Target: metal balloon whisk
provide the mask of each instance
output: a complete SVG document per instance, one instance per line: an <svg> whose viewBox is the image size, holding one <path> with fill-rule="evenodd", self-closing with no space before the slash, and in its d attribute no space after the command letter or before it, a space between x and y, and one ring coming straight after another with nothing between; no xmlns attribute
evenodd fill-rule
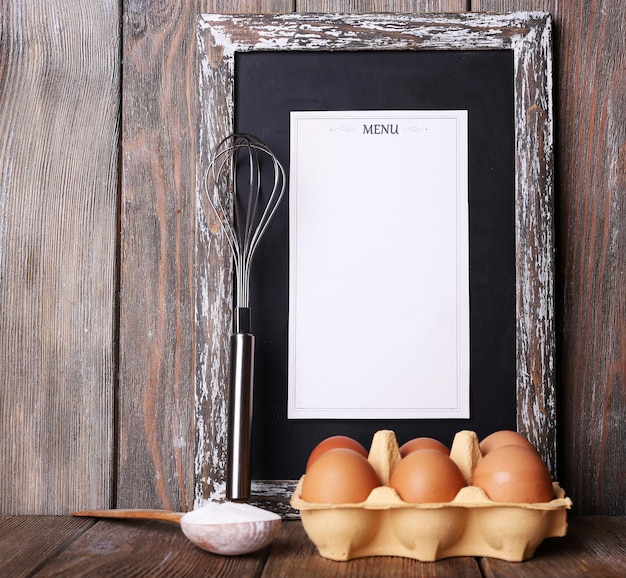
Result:
<svg viewBox="0 0 626 578"><path fill-rule="evenodd" d="M284 194L286 181L284 168L270 149L256 137L246 134L233 134L223 140L216 146L208 168L205 180L205 191L209 202L219 220L233 255L235 271L235 306L231 342L229 428L226 495L229 500L248 500L250 492L250 440L252 417L254 362L254 337L251 332L249 299L251 264L258 245Z"/></svg>

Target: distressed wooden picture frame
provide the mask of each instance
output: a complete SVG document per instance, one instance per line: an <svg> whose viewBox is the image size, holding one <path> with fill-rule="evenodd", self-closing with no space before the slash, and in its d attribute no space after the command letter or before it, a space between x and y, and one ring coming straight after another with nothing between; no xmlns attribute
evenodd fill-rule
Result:
<svg viewBox="0 0 626 578"><path fill-rule="evenodd" d="M200 61L199 85L201 109L199 156L196 169L196 202L197 206L195 270L196 311L195 355L196 375L196 503L224 497L227 436L228 358L232 308L232 258L226 241L219 233L219 225L203 198L203 179L210 155L216 144L234 130L235 108L234 91L236 75L235 53L248 51L471 50L509 50L513 52L514 68L515 152L515 220L517 427L539 450L554 475L556 468L554 281L552 35L551 16L540 11L503 14L410 15L400 14L345 15L337 14L239 15L201 15L197 24ZM253 482L253 495L279 502L289 498L295 481L258 482Z"/></svg>

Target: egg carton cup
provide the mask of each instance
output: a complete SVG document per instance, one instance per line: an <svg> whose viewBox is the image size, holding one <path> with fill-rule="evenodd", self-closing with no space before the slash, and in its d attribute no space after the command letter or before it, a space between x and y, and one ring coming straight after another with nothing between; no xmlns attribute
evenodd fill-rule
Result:
<svg viewBox="0 0 626 578"><path fill-rule="evenodd" d="M565 536L567 530L566 513L572 503L558 483L553 482L554 498L551 502L533 504L494 502L480 488L468 485L460 490L451 502L441 503L413 504L404 502L393 488L388 486L391 473L401 458L394 431L380 430L374 435L368 458L384 485L373 490L364 502L347 504L323 504L307 502L301 498L305 475L300 478L291 500L291 505L300 512L303 527L323 558L341 561L370 556L400 556L425 561L433 561L454 556L473 556L490 557L517 562L531 558L544 538ZM457 432L452 445L450 456L458 466L469 484L475 467L482 457L476 433L469 431Z"/></svg>

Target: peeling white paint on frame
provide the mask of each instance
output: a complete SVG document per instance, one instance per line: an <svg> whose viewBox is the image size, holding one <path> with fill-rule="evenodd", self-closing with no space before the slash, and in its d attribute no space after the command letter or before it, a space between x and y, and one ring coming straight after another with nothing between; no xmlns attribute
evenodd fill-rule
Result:
<svg viewBox="0 0 626 578"><path fill-rule="evenodd" d="M516 188L517 354L518 427L540 450L553 473L556 469L555 348L554 303L553 143L552 27L550 15L542 12L518 12L509 14L485 14L477 13L446 15L364 14L200 15L198 21L200 64L199 90L202 110L197 175L196 327L197 343L196 394L198 431L196 462L196 503L223 497L226 437L227 369L231 309L229 277L219 270L220 264L228 267L228 253L223 240L208 229L201 205L203 171L212 147L229 132L234 123L235 52L261 50L326 50L513 50L515 66ZM283 487L277 482L271 488Z"/></svg>

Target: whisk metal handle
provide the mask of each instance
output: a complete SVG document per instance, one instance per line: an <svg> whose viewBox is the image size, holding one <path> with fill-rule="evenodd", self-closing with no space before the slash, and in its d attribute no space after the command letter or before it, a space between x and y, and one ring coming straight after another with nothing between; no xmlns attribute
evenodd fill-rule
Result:
<svg viewBox="0 0 626 578"><path fill-rule="evenodd" d="M245 501L249 499L250 493L250 455L253 395L254 351L255 340L254 335L247 333L236 333L231 335L230 392L228 443L228 461L226 471L226 493L227 499L235 501Z"/></svg>

